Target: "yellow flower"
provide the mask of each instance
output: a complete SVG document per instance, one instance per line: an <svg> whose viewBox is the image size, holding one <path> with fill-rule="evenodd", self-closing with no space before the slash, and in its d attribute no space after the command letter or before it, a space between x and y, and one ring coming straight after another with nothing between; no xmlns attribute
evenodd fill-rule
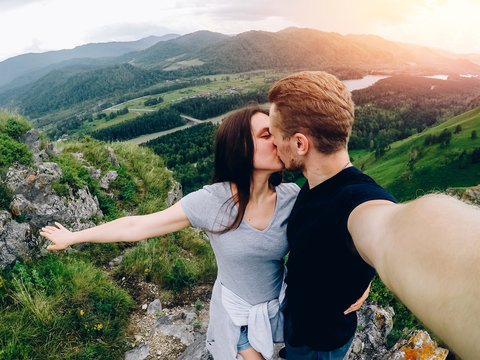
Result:
<svg viewBox="0 0 480 360"><path fill-rule="evenodd" d="M145 273L147 273L151 270L148 268L147 268L145 269Z"/></svg>
<svg viewBox="0 0 480 360"><path fill-rule="evenodd" d="M84 312L81 308L80 313L80 315L83 316L84 314Z"/></svg>
<svg viewBox="0 0 480 360"><path fill-rule="evenodd" d="M96 330L100 330L104 327L103 326L102 324L98 324L94 326L94 329Z"/></svg>

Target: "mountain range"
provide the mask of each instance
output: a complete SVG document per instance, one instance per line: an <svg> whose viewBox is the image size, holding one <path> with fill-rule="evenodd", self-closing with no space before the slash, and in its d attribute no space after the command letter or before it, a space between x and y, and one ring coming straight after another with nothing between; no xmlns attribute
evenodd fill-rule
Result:
<svg viewBox="0 0 480 360"><path fill-rule="evenodd" d="M91 100L104 100L121 94L143 90L161 81L193 76L223 73L235 73L261 69L271 69L284 72L308 69L329 71L344 79L361 77L370 73L423 75L446 74L480 74L480 55L474 54L460 55L441 50L390 41L374 35L344 35L303 28L288 28L278 32L250 31L233 36L207 31L199 31L181 36L172 34L161 37L150 37L133 42L90 44L71 49L37 54L25 54L0 62L0 107L18 110L32 119Z"/></svg>

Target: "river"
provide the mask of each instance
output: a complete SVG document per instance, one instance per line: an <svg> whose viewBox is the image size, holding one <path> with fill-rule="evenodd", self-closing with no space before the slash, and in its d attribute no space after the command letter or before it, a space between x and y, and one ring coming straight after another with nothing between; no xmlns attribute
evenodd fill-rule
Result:
<svg viewBox="0 0 480 360"><path fill-rule="evenodd" d="M382 79L390 77L391 76L379 75L367 75L361 79L345 80L343 82L350 91L363 89L368 87L372 85L378 81ZM127 140L126 143L141 144L153 139L196 125L196 123L190 122L188 124L178 127L164 131L143 135L133 139ZM211 118L207 119L201 122L211 122L215 124L221 122L227 115L236 110L231 110L233 111ZM268 108L268 102L259 106Z"/></svg>

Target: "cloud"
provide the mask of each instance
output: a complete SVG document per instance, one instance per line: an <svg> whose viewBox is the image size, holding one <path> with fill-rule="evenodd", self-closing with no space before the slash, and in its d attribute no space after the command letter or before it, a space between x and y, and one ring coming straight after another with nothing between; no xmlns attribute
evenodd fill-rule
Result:
<svg viewBox="0 0 480 360"><path fill-rule="evenodd" d="M30 4L33 3L40 2L37 0L0 0L0 12L13 10Z"/></svg>
<svg viewBox="0 0 480 360"><path fill-rule="evenodd" d="M151 35L163 35L172 32L169 28L150 22L144 23L122 23L106 24L106 25L94 28L88 31L85 36L86 41L91 42L125 41L131 41L150 36Z"/></svg>

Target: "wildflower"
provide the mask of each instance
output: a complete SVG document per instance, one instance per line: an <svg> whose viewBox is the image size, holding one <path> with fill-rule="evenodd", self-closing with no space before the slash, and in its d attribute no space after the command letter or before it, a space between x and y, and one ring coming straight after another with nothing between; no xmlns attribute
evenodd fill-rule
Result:
<svg viewBox="0 0 480 360"><path fill-rule="evenodd" d="M101 330L103 328L103 324L98 324L94 326L94 330Z"/></svg>
<svg viewBox="0 0 480 360"><path fill-rule="evenodd" d="M145 273L146 275L149 271L150 273L150 269L148 268L145 269Z"/></svg>
<svg viewBox="0 0 480 360"><path fill-rule="evenodd" d="M84 312L81 308L80 313L80 315L83 316L84 314Z"/></svg>

